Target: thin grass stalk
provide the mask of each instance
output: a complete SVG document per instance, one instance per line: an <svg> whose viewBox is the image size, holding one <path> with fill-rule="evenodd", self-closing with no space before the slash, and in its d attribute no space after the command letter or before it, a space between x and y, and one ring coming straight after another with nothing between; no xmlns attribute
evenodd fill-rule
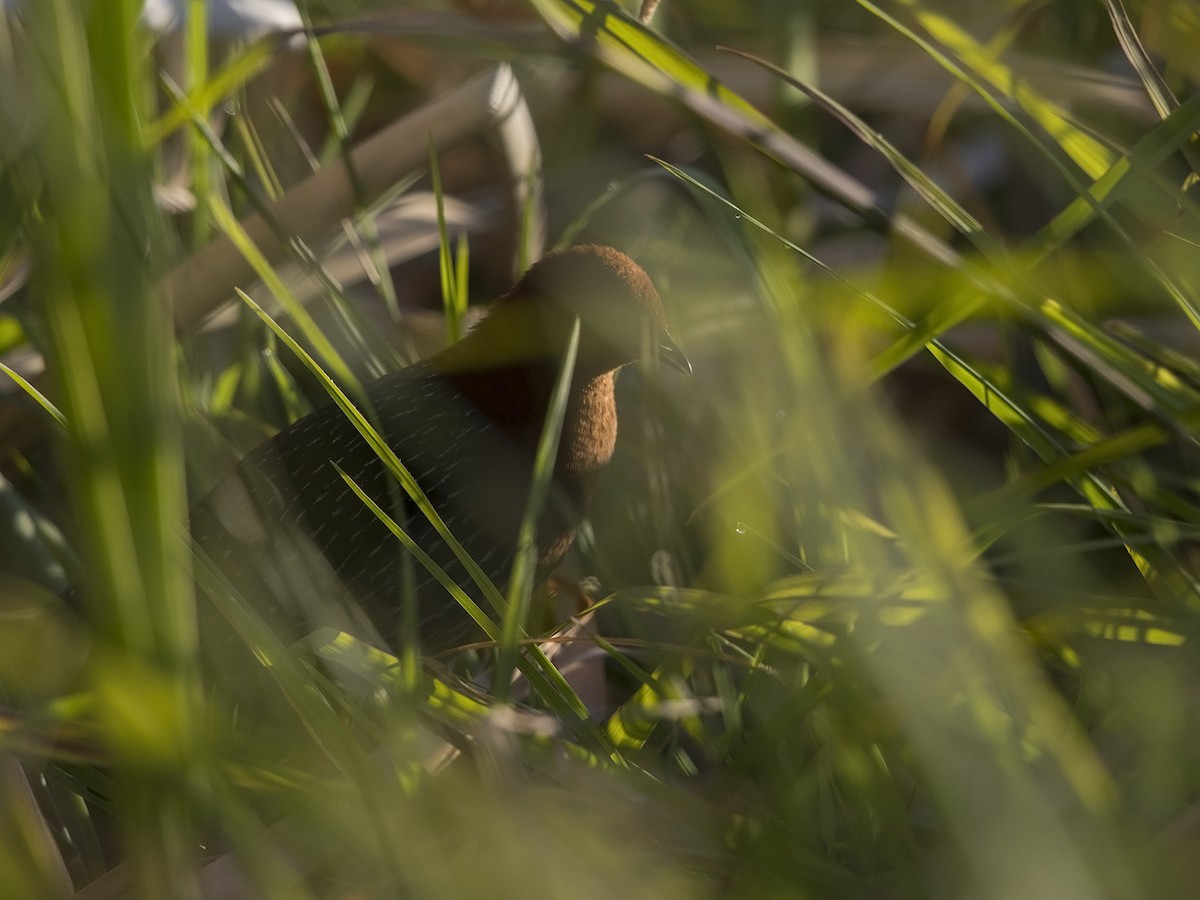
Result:
<svg viewBox="0 0 1200 900"><path fill-rule="evenodd" d="M504 608L494 687L497 703L507 702L520 648L519 642L526 632L529 604L534 585L538 550L536 540L537 523L549 496L554 468L556 463L568 396L574 375L580 337L580 323L577 317L571 330L538 442L529 493L518 532L515 554Z"/></svg>

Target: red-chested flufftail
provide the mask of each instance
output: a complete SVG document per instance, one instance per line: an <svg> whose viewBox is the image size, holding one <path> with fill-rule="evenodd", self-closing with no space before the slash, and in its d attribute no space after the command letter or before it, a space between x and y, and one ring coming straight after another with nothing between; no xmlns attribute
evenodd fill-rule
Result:
<svg viewBox="0 0 1200 900"><path fill-rule="evenodd" d="M508 578L550 398L576 318L581 322L578 351L549 496L536 528L537 579L545 579L569 550L598 479L613 454L618 426L613 375L654 348L664 363L690 373L690 363L669 336L660 297L646 272L625 254L608 247L587 245L552 254L535 264L506 295L494 301L485 319L457 344L424 361L367 385L367 412L464 548L502 590ZM424 647L438 649L483 636L459 606L419 563L401 564L407 551L341 479L335 463L387 512L409 511L399 523L485 610L489 609L470 577L422 514L404 496L374 452L339 408L331 404L301 419L255 449L192 510L193 538L246 597L301 632L327 623L361 633L370 627L391 643L399 631L407 570L418 606L418 631Z"/></svg>

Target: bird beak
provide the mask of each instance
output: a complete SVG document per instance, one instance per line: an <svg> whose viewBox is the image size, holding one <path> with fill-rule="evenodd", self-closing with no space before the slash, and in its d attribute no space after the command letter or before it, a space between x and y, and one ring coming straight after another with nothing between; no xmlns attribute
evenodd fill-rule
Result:
<svg viewBox="0 0 1200 900"><path fill-rule="evenodd" d="M690 377L693 373L692 365L684 353L668 334L662 333L658 349L660 361Z"/></svg>

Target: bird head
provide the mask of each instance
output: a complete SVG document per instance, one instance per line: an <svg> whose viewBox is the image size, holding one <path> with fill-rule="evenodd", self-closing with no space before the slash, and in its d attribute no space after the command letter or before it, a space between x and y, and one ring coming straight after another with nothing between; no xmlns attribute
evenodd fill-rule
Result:
<svg viewBox="0 0 1200 900"><path fill-rule="evenodd" d="M506 317L512 327L525 333L516 342L527 346L531 338L546 355L560 356L577 317L580 322L580 339L576 371L585 377L602 374L656 354L663 363L690 374L691 364L669 335L661 299L648 274L628 256L608 246L582 245L550 254L532 266L509 293L499 300L491 317Z"/></svg>

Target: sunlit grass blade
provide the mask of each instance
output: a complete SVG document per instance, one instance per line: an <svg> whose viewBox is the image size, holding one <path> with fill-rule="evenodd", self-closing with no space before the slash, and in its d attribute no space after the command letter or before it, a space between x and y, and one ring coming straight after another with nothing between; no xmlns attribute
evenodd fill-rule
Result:
<svg viewBox="0 0 1200 900"><path fill-rule="evenodd" d="M1078 197L1091 205L1094 212L1121 241L1135 249L1132 259L1147 270L1185 313L1196 327L1200 329L1200 307L1180 283L1153 258L1137 251L1136 241L1111 213L1095 201L1077 172L1065 163L1055 151L1056 147L1063 149L1082 170L1093 179L1101 178L1113 165L1114 155L1065 121L1056 111L1036 97L1030 111L1057 144L1050 146L1006 107L999 98L968 70L970 62L953 58L868 0L856 1L904 36L918 45L953 76L971 87L1005 121L1051 164ZM951 21L935 14L920 12L916 15L926 27L979 64L982 75L997 82L996 90L1006 99L1013 100L1008 85L1010 76L1002 69L996 70L991 63L977 57L977 47L966 33ZM901 0L906 6L917 6L910 0Z"/></svg>
<svg viewBox="0 0 1200 900"><path fill-rule="evenodd" d="M250 239L226 205L214 196L211 201L214 218L218 226L233 243L294 321L308 340L344 384L357 386L358 380L324 333L320 329L307 311ZM247 295L241 294L244 299L251 303Z"/></svg>
<svg viewBox="0 0 1200 900"><path fill-rule="evenodd" d="M1079 232L1099 214L1115 205L1127 194L1142 184L1141 177L1154 174L1170 155L1180 150L1187 151L1192 136L1200 125L1200 96L1193 96L1171 109L1161 122L1140 137L1127 155L1119 157L1110 169L1100 176L1088 189L1088 197L1077 197L1041 229L1027 244L1034 254L1033 261L1048 253ZM1196 219L1195 210L1185 206L1190 218Z"/></svg>
<svg viewBox="0 0 1200 900"><path fill-rule="evenodd" d="M60 427L67 428L67 421L62 412L40 391L19 373L0 361L0 370L15 382L19 388L23 391L51 416Z"/></svg>
<svg viewBox="0 0 1200 900"><path fill-rule="evenodd" d="M147 147L155 146L195 117L205 117L228 97L243 86L270 63L279 43L277 39L267 38L252 44L236 54L221 68L193 86L190 92L177 100L158 120L149 124L145 130L143 138Z"/></svg>
<svg viewBox="0 0 1200 900"><path fill-rule="evenodd" d="M935 337L967 319L984 306L987 296L1019 303L1023 309L1046 310L1036 302L1044 294L1033 284L1025 284L1032 274L1030 270L1052 246L1043 242L1032 258L1007 253L962 206L858 116L816 88L803 83L776 66L751 55L732 51L778 76L820 103L867 144L880 153L933 209L974 244L977 250L996 268L996 273L987 272L963 258L958 266L970 280L978 284L984 296L960 298L934 311L928 320L883 354L878 363L880 373L890 370L918 349L916 333L921 337ZM1149 168L1188 137L1191 128L1174 123L1153 132L1155 142L1141 149L1150 159L1121 158L1094 186L1097 196L1086 190L1067 210L1048 225L1045 233L1057 242L1089 221L1075 204L1085 204L1092 215L1099 216L1112 225L1127 242L1130 238L1117 226L1103 201L1117 199L1108 196L1131 170ZM1150 267L1194 321L1200 324L1200 310L1163 270L1150 261ZM1072 327L1087 332L1088 339L1102 345L1109 341L1103 333L1079 317L1072 317ZM1195 114L1200 115L1200 103Z"/></svg>
<svg viewBox="0 0 1200 900"><path fill-rule="evenodd" d="M939 62L955 61L956 77L961 77L958 64L970 69L975 75L1021 109L1044 130L1083 172L1093 179L1099 178L1114 162L1114 152L1074 125L1064 110L1051 101L1035 92L1004 64L996 59L953 19L923 6L915 0L896 0L900 5L906 7L930 36L948 50L949 54L936 53L928 43L921 43ZM859 0L861 5L910 38L915 34L870 2Z"/></svg>

